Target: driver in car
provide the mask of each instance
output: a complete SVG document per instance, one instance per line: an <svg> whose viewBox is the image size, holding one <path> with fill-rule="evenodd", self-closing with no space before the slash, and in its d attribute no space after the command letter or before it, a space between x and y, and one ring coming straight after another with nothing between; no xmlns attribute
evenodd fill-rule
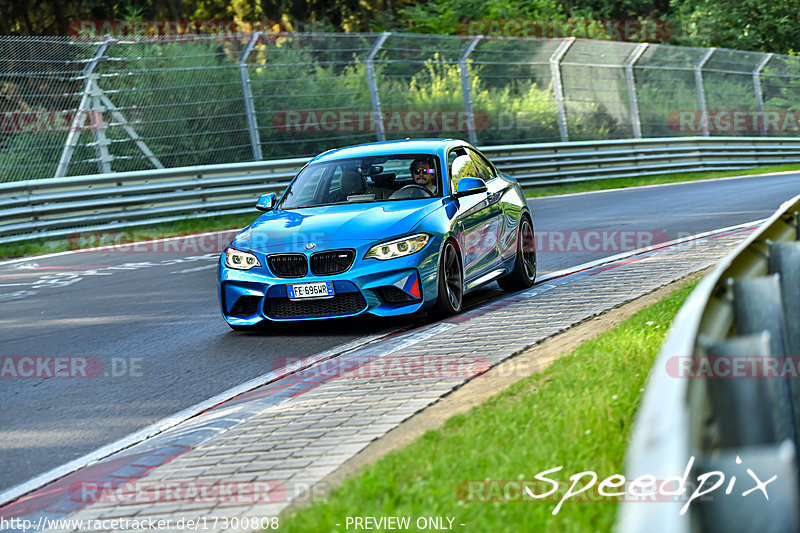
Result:
<svg viewBox="0 0 800 533"><path fill-rule="evenodd" d="M415 184L422 186L428 189L432 195L436 194L437 181L436 170L432 160L428 158L417 158L412 163L410 169Z"/></svg>

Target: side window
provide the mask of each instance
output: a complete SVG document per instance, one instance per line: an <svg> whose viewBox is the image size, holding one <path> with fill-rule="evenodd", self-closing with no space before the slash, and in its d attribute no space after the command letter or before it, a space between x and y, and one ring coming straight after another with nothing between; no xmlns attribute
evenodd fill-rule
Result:
<svg viewBox="0 0 800 533"><path fill-rule="evenodd" d="M475 166L468 154L464 148L459 147L448 152L448 165L450 172L451 193L456 191L458 182L463 177L474 177L478 176Z"/></svg>
<svg viewBox="0 0 800 533"><path fill-rule="evenodd" d="M492 179L495 177L493 168L491 166L485 158L474 150L468 149L469 153L477 171L477 176L488 183Z"/></svg>

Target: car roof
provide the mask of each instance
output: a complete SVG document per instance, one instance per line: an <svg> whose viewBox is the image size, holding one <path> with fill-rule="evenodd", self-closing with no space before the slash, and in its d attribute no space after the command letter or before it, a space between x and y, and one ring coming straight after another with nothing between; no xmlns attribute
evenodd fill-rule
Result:
<svg viewBox="0 0 800 533"><path fill-rule="evenodd" d="M421 154L441 155L444 151L452 146L469 144L464 141L452 139L410 139L393 141L377 142L346 147L330 150L319 155L312 159L309 163L313 163L374 155Z"/></svg>

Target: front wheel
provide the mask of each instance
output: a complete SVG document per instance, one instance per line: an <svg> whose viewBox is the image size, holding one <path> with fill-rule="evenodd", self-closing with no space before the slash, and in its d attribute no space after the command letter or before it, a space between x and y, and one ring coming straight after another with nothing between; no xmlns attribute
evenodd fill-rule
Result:
<svg viewBox="0 0 800 533"><path fill-rule="evenodd" d="M498 283L503 290L510 291L529 288L534 284L536 273L536 260L535 241L534 234L531 222L527 217L522 217L518 232L517 253L513 271L508 275L498 280Z"/></svg>
<svg viewBox="0 0 800 533"><path fill-rule="evenodd" d="M460 257L454 245L448 241L445 245L441 254L438 281L438 295L436 304L431 313L434 318L441 318L451 316L457 314L461 311L463 299L463 277Z"/></svg>

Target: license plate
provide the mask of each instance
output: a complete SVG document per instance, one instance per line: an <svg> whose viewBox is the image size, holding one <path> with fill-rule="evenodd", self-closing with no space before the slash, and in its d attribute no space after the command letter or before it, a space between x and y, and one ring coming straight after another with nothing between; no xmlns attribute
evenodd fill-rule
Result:
<svg viewBox="0 0 800 533"><path fill-rule="evenodd" d="M333 282L314 282L316 283L292 284L287 285L288 295L290 299L321 298L332 297L334 294Z"/></svg>

